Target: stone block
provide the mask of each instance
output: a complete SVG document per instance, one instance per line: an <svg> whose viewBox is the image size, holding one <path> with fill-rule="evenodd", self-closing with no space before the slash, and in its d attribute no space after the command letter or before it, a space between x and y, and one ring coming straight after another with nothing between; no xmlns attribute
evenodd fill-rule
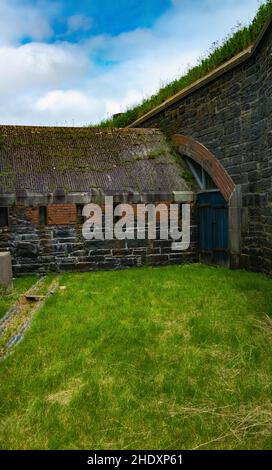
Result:
<svg viewBox="0 0 272 470"><path fill-rule="evenodd" d="M39 248L37 244L29 242L19 242L17 245L17 256L20 257L25 257L32 258L38 256Z"/></svg>
<svg viewBox="0 0 272 470"><path fill-rule="evenodd" d="M191 191L173 191L173 196L174 202L179 203L185 203L194 202L195 198L195 193Z"/></svg>
<svg viewBox="0 0 272 470"><path fill-rule="evenodd" d="M12 269L11 256L9 252L1 252L0 255L0 284L1 288L2 286L10 290L13 286L13 281L12 283L13 276Z"/></svg>

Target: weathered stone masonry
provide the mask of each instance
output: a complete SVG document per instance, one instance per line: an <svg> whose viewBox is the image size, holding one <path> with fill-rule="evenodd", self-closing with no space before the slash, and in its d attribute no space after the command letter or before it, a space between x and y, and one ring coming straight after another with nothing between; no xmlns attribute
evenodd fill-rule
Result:
<svg viewBox="0 0 272 470"><path fill-rule="evenodd" d="M53 210L54 218L48 225L39 226L37 215L37 209L18 205L10 207L10 227L2 232L0 250L10 250L13 258L13 267L15 275L30 273L43 273L65 271L87 271L99 269L119 269L123 267L150 265L176 264L197 261L196 244L196 228L193 221L191 230L192 242L189 250L185 252L171 250L171 241L153 240L125 240L85 241L81 234L82 225L71 219L76 213L76 204L65 204L66 212L63 212L63 207L47 206Z"/></svg>
<svg viewBox="0 0 272 470"><path fill-rule="evenodd" d="M189 90L138 120L131 127L158 127L170 135L179 134L191 137L205 146L221 162L236 185L241 186L243 207L241 220L242 228L242 240L240 266L250 269L272 274L272 26L269 22L258 43L222 71L215 74L201 84L193 86Z"/></svg>
<svg viewBox="0 0 272 470"><path fill-rule="evenodd" d="M0 251L10 251L12 256L14 275L68 271L89 271L99 269L115 269L132 266L157 265L197 261L196 240L196 223L194 219L194 198L189 186L182 177L182 167L177 164L162 133L157 131L143 130L115 130L54 128L19 128L12 126L0 127L0 133L3 137L4 144L0 150L0 208L8 209L8 226L0 228ZM137 203L169 203L175 201L174 189L192 204L191 237L191 246L186 252L175 251L171 250L171 241L151 240L124 240L86 241L82 235L82 209L85 204L93 202L103 207L104 195L112 195L114 204L129 203L135 208Z"/></svg>

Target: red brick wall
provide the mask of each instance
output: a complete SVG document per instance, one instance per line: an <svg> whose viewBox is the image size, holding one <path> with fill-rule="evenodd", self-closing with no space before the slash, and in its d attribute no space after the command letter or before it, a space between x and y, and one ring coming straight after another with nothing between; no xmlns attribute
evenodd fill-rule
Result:
<svg viewBox="0 0 272 470"><path fill-rule="evenodd" d="M76 205L74 204L52 204L47 206L48 221L48 225L66 225L75 224L77 220Z"/></svg>
<svg viewBox="0 0 272 470"><path fill-rule="evenodd" d="M49 204L47 207L47 225L72 225L77 223L77 213L75 204ZM39 224L39 207L27 207L25 210L27 220L28 220L35 224ZM134 211L135 218L137 214L137 204L132 204ZM164 204L169 208L170 203L167 201L161 203ZM159 220L160 216L158 212L155 219ZM101 204L101 208L104 213L105 206ZM156 206L159 204L157 202ZM147 219L147 213L146 216Z"/></svg>

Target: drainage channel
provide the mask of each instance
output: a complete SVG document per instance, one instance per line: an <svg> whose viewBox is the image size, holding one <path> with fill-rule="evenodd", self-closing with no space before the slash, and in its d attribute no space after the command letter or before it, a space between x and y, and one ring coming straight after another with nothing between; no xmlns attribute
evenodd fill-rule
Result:
<svg viewBox="0 0 272 470"><path fill-rule="evenodd" d="M7 312L0 322L0 359L3 359L12 353L14 346L18 344L23 339L25 332L30 325L34 315L43 305L47 299L57 291L59 284L58 279L54 279L50 285L46 287L46 277L42 277L26 292L20 296L14 305Z"/></svg>

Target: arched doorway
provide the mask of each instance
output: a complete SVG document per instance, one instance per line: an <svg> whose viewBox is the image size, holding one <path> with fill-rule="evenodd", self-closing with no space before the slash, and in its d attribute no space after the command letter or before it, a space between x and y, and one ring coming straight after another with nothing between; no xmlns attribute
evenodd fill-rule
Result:
<svg viewBox="0 0 272 470"><path fill-rule="evenodd" d="M241 203L240 188L235 185L232 179L222 165L217 159L204 145L189 137L181 135L174 135L172 139L178 150L185 160L198 185L197 198L198 245L200 261L208 264L238 267L239 265L241 222L240 224L241 212Z"/></svg>

